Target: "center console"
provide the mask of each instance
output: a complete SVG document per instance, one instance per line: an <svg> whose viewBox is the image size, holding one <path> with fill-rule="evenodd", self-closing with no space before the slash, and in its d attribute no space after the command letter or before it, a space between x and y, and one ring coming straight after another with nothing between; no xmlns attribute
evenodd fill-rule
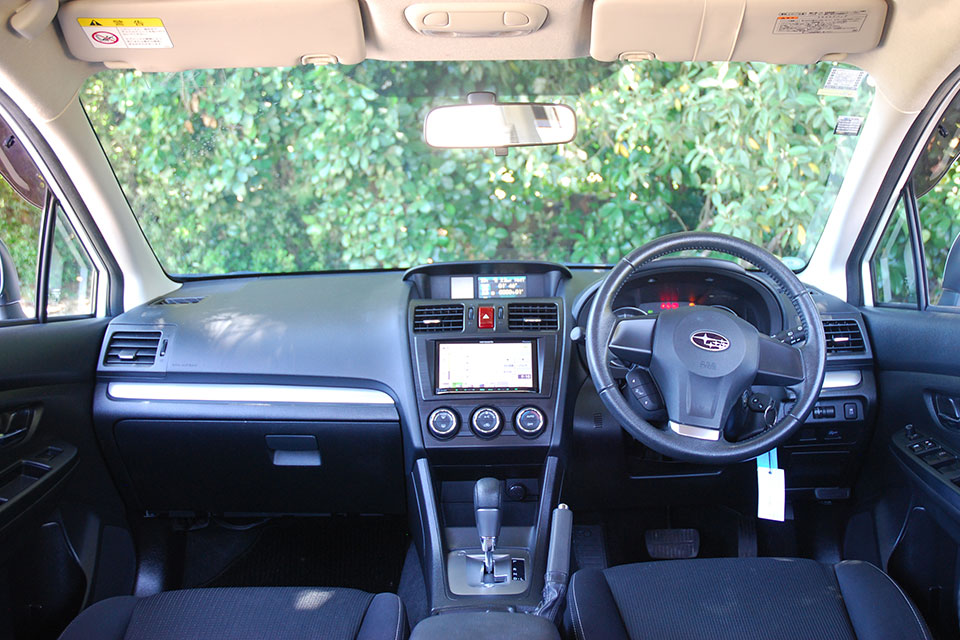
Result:
<svg viewBox="0 0 960 640"><path fill-rule="evenodd" d="M534 262L484 262L426 265L409 270L404 278L413 286L407 317L423 454L414 467L413 487L414 523L432 612L454 609L534 610L540 602L547 559L551 512L557 505L561 472L558 457L563 421L563 371L568 364L567 315L560 289L571 273L562 265Z"/></svg>

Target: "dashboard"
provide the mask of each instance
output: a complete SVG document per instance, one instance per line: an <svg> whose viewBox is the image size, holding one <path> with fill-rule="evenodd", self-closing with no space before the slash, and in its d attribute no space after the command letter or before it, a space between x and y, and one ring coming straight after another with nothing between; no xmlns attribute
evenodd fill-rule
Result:
<svg viewBox="0 0 960 640"><path fill-rule="evenodd" d="M635 461L591 470L591 478L615 478L677 474L675 465L650 470L645 452L623 435L601 405L582 357L582 332L593 296L607 270L539 262L482 261L418 266L408 271L237 277L187 283L176 293L128 311L110 322L101 351L94 411L99 437L131 505L157 513L188 511L245 513L325 511L402 512L405 508L404 488L396 481L421 458L444 468L511 464L527 473L552 455L568 456L570 468L599 459ZM783 449L783 462L808 473L792 485L843 484L836 470L845 468L866 441L866 425L875 402L871 350L858 312L841 301L813 291L823 318L837 328L828 362L828 389L796 441ZM657 313L684 305L711 305L739 316L770 336L789 331L798 325L792 305L765 276L718 259L663 259L642 269L620 290L614 306L621 317ZM206 462L227 452L235 487L228 490Z"/></svg>

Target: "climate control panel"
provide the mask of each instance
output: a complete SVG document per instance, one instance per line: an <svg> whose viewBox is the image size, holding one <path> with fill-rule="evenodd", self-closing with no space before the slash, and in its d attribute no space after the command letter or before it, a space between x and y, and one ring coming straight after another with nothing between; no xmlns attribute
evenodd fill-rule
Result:
<svg viewBox="0 0 960 640"><path fill-rule="evenodd" d="M428 418L428 427L432 435L441 439L446 439L454 436L459 429L460 421L458 414L453 410L445 407L441 407L433 411Z"/></svg>
<svg viewBox="0 0 960 640"><path fill-rule="evenodd" d="M529 437L535 437L544 431L546 424L546 419L544 413L538 408L534 406L527 406L518 410L514 418L514 428L522 435Z"/></svg>
<svg viewBox="0 0 960 640"><path fill-rule="evenodd" d="M497 436L500 432L503 426L503 421L502 417L497 409L490 407L480 407L474 411L471 417L471 427L476 435L483 438L492 438Z"/></svg>
<svg viewBox="0 0 960 640"><path fill-rule="evenodd" d="M505 439L518 436L524 440L536 440L547 430L548 423L544 409L531 403L517 407L484 404L476 406L441 406L432 410L427 417L426 424L430 436L439 441L448 442L456 438L461 439L461 445L464 439L483 440Z"/></svg>

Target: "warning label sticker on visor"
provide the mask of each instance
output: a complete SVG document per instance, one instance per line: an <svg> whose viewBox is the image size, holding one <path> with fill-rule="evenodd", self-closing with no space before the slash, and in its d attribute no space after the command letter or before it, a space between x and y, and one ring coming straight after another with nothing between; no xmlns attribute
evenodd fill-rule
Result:
<svg viewBox="0 0 960 640"><path fill-rule="evenodd" d="M868 14L867 10L855 10L851 11L815 11L781 12L776 19L773 34L820 34L853 33L859 32L863 26Z"/></svg>
<svg viewBox="0 0 960 640"><path fill-rule="evenodd" d="M161 19L157 18L78 18L78 22L90 43L96 48L128 48L132 49L173 48L172 42Z"/></svg>

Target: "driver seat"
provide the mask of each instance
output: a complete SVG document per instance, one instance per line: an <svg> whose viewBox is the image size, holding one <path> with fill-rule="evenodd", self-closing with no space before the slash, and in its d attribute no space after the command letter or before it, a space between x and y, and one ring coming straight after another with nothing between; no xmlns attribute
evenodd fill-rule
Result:
<svg viewBox="0 0 960 640"><path fill-rule="evenodd" d="M826 564L807 559L753 558L718 558L647 562L620 566L601 571L593 569L579 570L571 579L565 623L567 637L579 640L662 640L755 638L839 640L860 639L932 640L931 634L914 605L895 582L871 563L854 561Z"/></svg>

